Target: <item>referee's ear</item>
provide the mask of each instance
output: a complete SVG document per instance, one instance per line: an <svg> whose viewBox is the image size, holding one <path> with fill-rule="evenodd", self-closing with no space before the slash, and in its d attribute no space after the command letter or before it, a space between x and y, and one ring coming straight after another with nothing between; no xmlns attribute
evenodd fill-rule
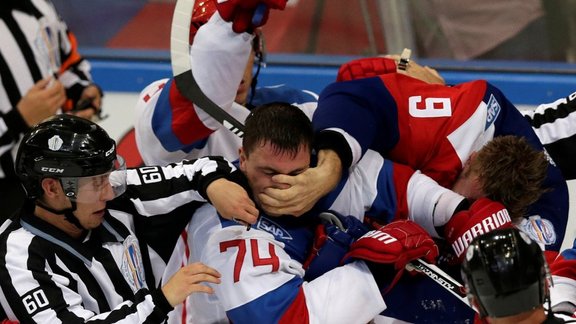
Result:
<svg viewBox="0 0 576 324"><path fill-rule="evenodd" d="M46 198L50 199L54 199L56 198L60 195L64 194L59 180L54 178L45 178L41 180L41 187L43 191L43 196Z"/></svg>

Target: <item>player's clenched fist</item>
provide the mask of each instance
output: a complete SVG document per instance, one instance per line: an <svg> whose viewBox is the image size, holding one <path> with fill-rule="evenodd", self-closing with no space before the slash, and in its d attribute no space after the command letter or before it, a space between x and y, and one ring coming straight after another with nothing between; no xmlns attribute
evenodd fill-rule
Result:
<svg viewBox="0 0 576 324"><path fill-rule="evenodd" d="M433 264L438 254L438 248L433 240L427 232L415 222L408 220L402 220L393 222L376 230L372 230L363 236L351 245L350 251L345 258L353 258L371 261L377 263L393 264L396 270L404 269L407 263L418 258L423 258Z"/></svg>
<svg viewBox="0 0 576 324"><path fill-rule="evenodd" d="M221 17L225 20L233 23L233 29L235 33L252 32L257 27L264 25L267 21L270 9L278 9L282 10L285 8L287 0L215 0L217 4L217 9Z"/></svg>
<svg viewBox="0 0 576 324"><path fill-rule="evenodd" d="M343 260L345 263L355 259L364 260L370 269L379 287L388 291L394 286L404 271L405 266L411 261L422 258L431 263L434 263L439 253L437 245L426 231L415 222L408 220L402 220L393 222L377 230L373 230L367 233L351 245L350 250Z"/></svg>
<svg viewBox="0 0 576 324"><path fill-rule="evenodd" d="M505 228L512 227L512 223L507 209L501 203L485 198L480 198L474 202L468 210L461 211L455 214L448 222L445 227L444 232L446 240L450 243L457 257L461 259L465 250L472 240L479 235L483 234L498 228Z"/></svg>

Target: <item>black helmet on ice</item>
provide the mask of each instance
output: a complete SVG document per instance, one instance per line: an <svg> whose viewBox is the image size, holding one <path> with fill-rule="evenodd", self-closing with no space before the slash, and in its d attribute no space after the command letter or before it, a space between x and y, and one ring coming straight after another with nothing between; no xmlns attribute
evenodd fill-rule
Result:
<svg viewBox="0 0 576 324"><path fill-rule="evenodd" d="M469 299L473 296L481 317L489 316L494 318L510 316L534 309L544 304L548 297L548 267L540 246L526 235L515 228L507 228L489 232L474 239L467 249L465 259L462 266L463 278L468 289Z"/></svg>

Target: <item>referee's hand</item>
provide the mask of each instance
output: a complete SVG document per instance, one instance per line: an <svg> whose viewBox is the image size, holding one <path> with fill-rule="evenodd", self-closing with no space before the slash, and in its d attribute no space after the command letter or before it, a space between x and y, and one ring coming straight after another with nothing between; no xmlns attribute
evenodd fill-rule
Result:
<svg viewBox="0 0 576 324"><path fill-rule="evenodd" d="M62 106L66 99L65 87L57 80L50 77L39 81L20 99L16 106L22 117L28 126L32 127L45 119L55 114Z"/></svg>
<svg viewBox="0 0 576 324"><path fill-rule="evenodd" d="M244 224L255 224L258 219L259 212L254 202L243 187L236 183L223 178L215 180L208 185L206 192L211 204L215 207L219 214L226 219L240 221Z"/></svg>
<svg viewBox="0 0 576 324"><path fill-rule="evenodd" d="M209 283L220 284L220 273L214 269L199 262L196 262L188 265L178 270L161 289L166 299L170 304L173 307L183 302L191 294L201 292L212 294L214 292L212 288L201 283Z"/></svg>

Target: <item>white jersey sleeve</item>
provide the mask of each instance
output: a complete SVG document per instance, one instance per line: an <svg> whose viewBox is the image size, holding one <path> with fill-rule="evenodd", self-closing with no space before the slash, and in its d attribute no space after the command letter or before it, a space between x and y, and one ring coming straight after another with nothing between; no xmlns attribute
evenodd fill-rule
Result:
<svg viewBox="0 0 576 324"><path fill-rule="evenodd" d="M550 264L550 269L552 276L553 285L550 289L551 302L553 307L558 304L565 302L571 303L572 305L576 305L576 242L575 240L573 247L563 250Z"/></svg>
<svg viewBox="0 0 576 324"><path fill-rule="evenodd" d="M153 82L142 91L135 107L135 134L138 150L145 165L162 165L187 159L192 159L210 155L220 155L232 161L238 158L238 149L241 145L241 139L235 134L220 125L216 131L209 130L196 116L196 112L188 100L170 100L179 96L170 94L175 86L170 78ZM249 113L248 109L234 102L228 112L239 121L243 122Z"/></svg>
<svg viewBox="0 0 576 324"><path fill-rule="evenodd" d="M136 107L135 131L138 148L145 164L161 164L178 161L184 158L195 158L206 155L223 155L230 159L236 159L240 139L196 105L180 94L173 79L155 81L141 92ZM223 21L216 12L209 21L198 30L191 47L190 56L192 72L196 81L203 93L217 105L221 107L240 122L244 121L249 112L246 108L233 102L250 54L253 35L245 33L239 34L233 32L230 23Z"/></svg>

